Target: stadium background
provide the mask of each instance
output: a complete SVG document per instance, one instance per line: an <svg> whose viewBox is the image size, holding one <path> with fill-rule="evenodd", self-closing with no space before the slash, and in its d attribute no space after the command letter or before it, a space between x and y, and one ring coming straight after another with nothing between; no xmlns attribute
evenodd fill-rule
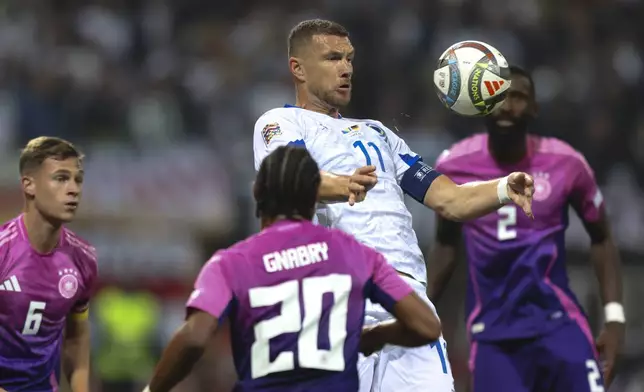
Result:
<svg viewBox="0 0 644 392"><path fill-rule="evenodd" d="M641 99L643 87L644 7L639 0L556 1L552 0L322 0L314 1L98 0L0 0L0 214L3 221L15 215L21 207L16 164L20 144L42 134L67 137L87 152L87 175L82 214L73 227L97 247L100 259L101 286L92 307L95 390L129 392L145 384L157 355L183 317L183 305L197 270L213 251L258 230L249 198L253 172L251 135L254 121L265 110L294 100L286 63L286 36L291 26L304 18L327 17L346 25L357 50L353 101L345 115L378 118L399 131L413 149L430 162L453 141L481 129L480 122L456 118L440 107L429 81L437 57L449 44L466 38L493 43L511 61L533 70L542 111L534 130L563 138L586 154L602 185L624 261L625 299L629 322L622 373L612 391L644 391L644 310L636 301L643 296L644 212L644 113ZM464 274L462 268L444 301L439 303L458 391L465 390L467 347L463 326ZM587 254L587 240L579 222L574 218L568 231L571 281L597 329L601 323L595 285ZM233 379L225 333L181 391L228 391ZM410 201L418 235L425 249L432 247L433 213Z"/></svg>

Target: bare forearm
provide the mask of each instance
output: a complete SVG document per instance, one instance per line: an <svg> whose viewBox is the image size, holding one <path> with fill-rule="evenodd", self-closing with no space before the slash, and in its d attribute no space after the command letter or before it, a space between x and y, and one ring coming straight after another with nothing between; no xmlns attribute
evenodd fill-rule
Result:
<svg viewBox="0 0 644 392"><path fill-rule="evenodd" d="M451 278L456 267L456 247L437 243L431 257L431 264L428 263L427 273L428 275L428 297L435 303L440 299L448 283Z"/></svg>
<svg viewBox="0 0 644 392"><path fill-rule="evenodd" d="M365 334L369 334L368 338L382 346L386 344L395 345L405 347L418 347L428 344L428 339L425 337L404 326L401 322L396 321L381 323L368 330ZM440 335L440 329L436 335L437 339Z"/></svg>
<svg viewBox="0 0 644 392"><path fill-rule="evenodd" d="M622 303L622 290L621 267L621 262L618 251L612 239L608 238L600 243L593 244L591 247L591 257L595 271L600 287L602 301L604 304L612 302Z"/></svg>
<svg viewBox="0 0 644 392"><path fill-rule="evenodd" d="M497 188L500 182L499 178L494 180L481 182L471 182L456 186L452 185L451 181L431 185L439 187L444 186L454 188L446 198L444 195L447 193L437 188L435 192L431 187L430 192L427 192L425 204L437 212L446 219L456 221L465 221L477 218L488 214L496 210L502 206L498 196ZM437 198L432 195L440 194L444 197Z"/></svg>
<svg viewBox="0 0 644 392"><path fill-rule="evenodd" d="M204 353L205 342L196 340L190 337L190 332L185 324L176 334L165 350L156 368L151 382L148 389L152 392L169 392L189 374L195 364Z"/></svg>
<svg viewBox="0 0 644 392"><path fill-rule="evenodd" d="M65 339L64 344L64 353L63 357L65 373L73 392L89 392L90 366L90 342L89 325L84 325L73 332L68 329L68 335Z"/></svg>
<svg viewBox="0 0 644 392"><path fill-rule="evenodd" d="M321 181L318 193L318 201L327 203L342 202L348 201L349 193L349 176L340 175L336 175L332 173L321 171Z"/></svg>

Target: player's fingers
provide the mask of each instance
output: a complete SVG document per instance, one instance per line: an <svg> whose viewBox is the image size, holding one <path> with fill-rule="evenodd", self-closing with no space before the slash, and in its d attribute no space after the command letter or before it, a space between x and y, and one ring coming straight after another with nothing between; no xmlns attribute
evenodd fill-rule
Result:
<svg viewBox="0 0 644 392"><path fill-rule="evenodd" d="M361 185L368 186L372 186L376 184L377 182L377 177L374 175L373 175L356 174L352 176L352 182L354 182Z"/></svg>
<svg viewBox="0 0 644 392"><path fill-rule="evenodd" d="M522 197L521 196L519 205L520 205L524 212L528 217L533 218L532 208L530 200L524 197Z"/></svg>
<svg viewBox="0 0 644 392"><path fill-rule="evenodd" d="M365 186L359 183L351 183L349 186L349 192L352 193L357 194L363 192L367 191L366 190Z"/></svg>
<svg viewBox="0 0 644 392"><path fill-rule="evenodd" d="M348 200L349 205L352 206L354 205L356 200L355 201L356 197L355 193L351 192L350 192Z"/></svg>
<svg viewBox="0 0 644 392"><path fill-rule="evenodd" d="M607 364L604 369L604 382L605 388L609 387L613 380L614 375L613 370L613 366L608 364Z"/></svg>
<svg viewBox="0 0 644 392"><path fill-rule="evenodd" d="M357 175L366 175L372 173L374 173L376 170L376 166L374 165L368 165L358 168L354 173Z"/></svg>

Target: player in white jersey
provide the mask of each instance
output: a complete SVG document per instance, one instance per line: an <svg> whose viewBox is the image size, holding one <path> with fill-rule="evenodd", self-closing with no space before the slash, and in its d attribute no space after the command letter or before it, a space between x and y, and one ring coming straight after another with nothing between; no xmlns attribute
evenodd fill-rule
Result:
<svg viewBox="0 0 644 392"><path fill-rule="evenodd" d="M411 151L404 141L379 121L342 118L338 111L350 101L354 51L345 29L336 23L322 20L303 21L293 28L289 37L289 65L296 87L296 105L270 110L259 118L255 126L254 147L256 170L267 155L281 145L299 145L308 149L322 171L322 185L318 197L321 202L316 214L319 223L353 234L359 241L380 251L421 297L428 301L425 292L426 279L425 262L412 227L412 218L404 202L404 192L451 220L467 220L479 217L495 210L507 203L516 202L530 217L533 188L532 178L524 173L514 173L504 178L458 186L423 162L421 157ZM424 391L453 392L453 382L444 340L440 338L435 344L413 349L389 346L360 362L360 390L365 392L373 390L387 392ZM359 169L359 174L367 174L375 168L379 181L371 190L367 185L368 196L360 203L343 203L338 195L325 189L339 189L338 182L366 164L366 168ZM382 307L368 303L366 311L366 323L371 324L393 318Z"/></svg>

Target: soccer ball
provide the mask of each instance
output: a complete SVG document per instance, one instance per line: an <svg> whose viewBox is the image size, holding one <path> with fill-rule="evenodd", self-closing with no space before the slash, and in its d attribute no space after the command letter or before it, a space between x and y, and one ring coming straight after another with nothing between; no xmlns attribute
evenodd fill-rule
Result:
<svg viewBox="0 0 644 392"><path fill-rule="evenodd" d="M485 43L477 41L463 41L450 46L440 57L434 75L434 83L439 98L446 107L463 116L486 116L502 105L511 82L508 64L504 56L495 48Z"/></svg>

